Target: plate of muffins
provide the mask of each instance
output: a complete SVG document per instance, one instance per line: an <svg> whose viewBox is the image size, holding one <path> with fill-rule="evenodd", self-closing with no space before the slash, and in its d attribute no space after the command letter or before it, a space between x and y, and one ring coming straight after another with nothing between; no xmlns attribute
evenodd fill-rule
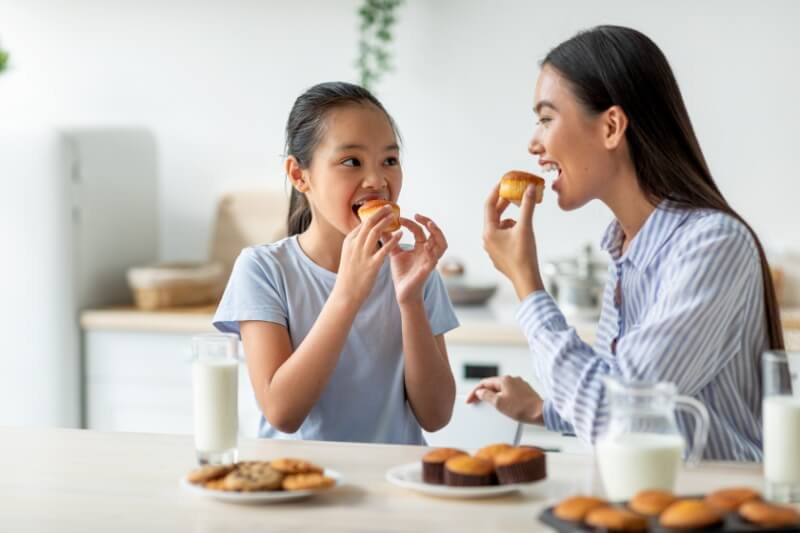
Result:
<svg viewBox="0 0 800 533"><path fill-rule="evenodd" d="M758 491L748 487L733 487L718 490L705 495L688 497L678 496L666 490L645 490L638 493L629 501L613 504L603 499L591 496L572 496L544 510L539 517L541 521L561 532L613 531L626 532L684 532L688 531L719 532L781 532L800 531L800 513L793 507L778 505L764 501Z"/></svg>
<svg viewBox="0 0 800 533"><path fill-rule="evenodd" d="M291 458L280 458L269 461L244 461L228 465L205 465L191 471L180 480L181 487L194 494L226 502L251 504L258 503L271 503L305 498L342 484L342 477L338 472L323 468L306 460Z"/></svg>
<svg viewBox="0 0 800 533"><path fill-rule="evenodd" d="M526 446L514 447L507 444L493 444L481 448L473 456L460 449L450 448L436 448L423 455L421 461L397 466L387 470L386 479L392 484L421 493L432 496L458 498L486 498L511 493L525 488L546 478L546 454L538 448Z"/></svg>

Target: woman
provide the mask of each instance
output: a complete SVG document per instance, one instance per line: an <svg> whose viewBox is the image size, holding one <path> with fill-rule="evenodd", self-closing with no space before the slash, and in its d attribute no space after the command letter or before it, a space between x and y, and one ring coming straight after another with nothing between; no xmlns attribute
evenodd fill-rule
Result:
<svg viewBox="0 0 800 533"><path fill-rule="evenodd" d="M757 460L762 459L760 366L759 357L764 350L784 347L780 319L765 254L754 232L727 203L712 178L694 132L674 76L661 50L638 30L605 25L581 33L554 48L544 60L535 91L534 110L540 119L528 149L543 166L559 170L553 186L561 209L573 210L596 198L606 204L615 216L601 243L612 259L595 346L581 342L542 285L533 232L533 188L525 193L518 222L500 217L507 206L495 187L486 204L484 245L496 268L510 279L521 302L517 315L533 353L533 367L543 389L536 392L520 378L491 378L480 382L467 401L485 400L510 417L529 423L542 422L551 430L572 431L590 443L604 430L609 416L602 378L610 375L625 380L674 382L681 394L691 395L706 404L712 421L705 455L706 459Z"/></svg>

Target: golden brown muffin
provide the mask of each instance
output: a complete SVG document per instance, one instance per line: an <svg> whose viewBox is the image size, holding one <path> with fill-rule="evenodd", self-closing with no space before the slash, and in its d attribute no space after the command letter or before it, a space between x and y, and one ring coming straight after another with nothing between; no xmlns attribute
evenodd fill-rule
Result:
<svg viewBox="0 0 800 533"><path fill-rule="evenodd" d="M762 527L769 527L773 528L800 525L800 513L791 507L771 504L758 500L751 500L742 504L738 509L739 515L747 521Z"/></svg>
<svg viewBox="0 0 800 533"><path fill-rule="evenodd" d="M721 512L729 512L736 511L743 503L760 498L761 496L759 492L753 489L745 487L737 487L718 490L708 494L705 498L706 501Z"/></svg>
<svg viewBox="0 0 800 533"><path fill-rule="evenodd" d="M422 471L423 481L427 483L440 484L444 484L444 465L447 460L453 457L461 455L468 455L464 451L452 448L437 448L425 454L422 459Z"/></svg>
<svg viewBox="0 0 800 533"><path fill-rule="evenodd" d="M697 499L683 499L675 502L665 509L661 514L659 518L659 524L666 528L691 530L709 527L722 522L724 516L719 511L705 501Z"/></svg>
<svg viewBox="0 0 800 533"><path fill-rule="evenodd" d="M654 489L652 490L646 490L638 492L628 503L628 507L636 513L647 516L657 516L662 512L677 499L670 491Z"/></svg>
<svg viewBox="0 0 800 533"><path fill-rule="evenodd" d="M449 486L483 486L491 484L491 478L493 471L493 465L490 461L466 455L460 455L448 459L445 463L445 472L444 474L445 484Z"/></svg>
<svg viewBox="0 0 800 533"><path fill-rule="evenodd" d="M500 198L506 199L515 204L520 205L525 191L530 184L535 185L535 203L541 203L543 196L545 184L545 180L539 176L523 171L514 170L506 173L501 179L499 194Z"/></svg>
<svg viewBox="0 0 800 533"><path fill-rule="evenodd" d="M561 501L553 510L553 514L559 519L572 522L582 522L590 511L599 508L608 506L608 502L602 499L588 496L574 496Z"/></svg>
<svg viewBox="0 0 800 533"><path fill-rule="evenodd" d="M543 451L539 449L531 447L518 447L497 454L494 459L495 471L499 484L523 483L537 481L546 478L546 457Z"/></svg>
<svg viewBox="0 0 800 533"><path fill-rule="evenodd" d="M385 231L389 232L393 232L400 229L400 209L397 204L388 200L377 199L365 202L357 211L358 217L363 221L377 213L377 211L387 204L391 206L392 210L393 222Z"/></svg>
<svg viewBox="0 0 800 533"><path fill-rule="evenodd" d="M648 526L646 518L625 509L616 507L607 506L593 509L585 516L585 523L590 526L598 529L602 531L627 532L641 532L646 531Z"/></svg>
<svg viewBox="0 0 800 533"><path fill-rule="evenodd" d="M513 446L503 443L498 443L485 446L479 449L474 455L476 457L494 462L495 457L499 454L506 451L511 450Z"/></svg>

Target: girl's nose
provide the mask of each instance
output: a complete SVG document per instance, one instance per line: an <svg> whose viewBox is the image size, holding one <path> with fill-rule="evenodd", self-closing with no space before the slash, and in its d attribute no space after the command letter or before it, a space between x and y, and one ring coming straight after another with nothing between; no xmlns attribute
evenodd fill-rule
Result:
<svg viewBox="0 0 800 533"><path fill-rule="evenodd" d="M367 174L364 178L362 182L362 186L366 188L370 188L379 189L383 188L387 182L386 178L378 171L372 171Z"/></svg>

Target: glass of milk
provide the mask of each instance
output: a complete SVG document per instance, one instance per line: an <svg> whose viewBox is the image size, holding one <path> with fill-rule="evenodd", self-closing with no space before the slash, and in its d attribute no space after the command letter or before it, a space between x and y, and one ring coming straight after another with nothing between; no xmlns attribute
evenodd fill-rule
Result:
<svg viewBox="0 0 800 533"><path fill-rule="evenodd" d="M237 440L238 424L238 354L239 340L236 334L213 333L193 337L192 342L193 355L192 366L194 436L197 457L199 464L224 464L237 462L238 456Z"/></svg>
<svg viewBox="0 0 800 533"><path fill-rule="evenodd" d="M763 413L763 451L765 490L768 499L781 502L800 502L800 352L768 351L762 355Z"/></svg>
<svg viewBox="0 0 800 533"><path fill-rule="evenodd" d="M606 376L605 383L610 419L605 433L595 443L595 457L607 497L611 500L628 500L638 492L647 489L673 490L684 452L688 451L687 462L694 464L700 460L707 438L709 426L708 412L702 404L693 398L678 395L674 383L627 382ZM676 420L677 411L682 411L694 418L694 429L690 448L686 450L687 441L680 432Z"/></svg>

